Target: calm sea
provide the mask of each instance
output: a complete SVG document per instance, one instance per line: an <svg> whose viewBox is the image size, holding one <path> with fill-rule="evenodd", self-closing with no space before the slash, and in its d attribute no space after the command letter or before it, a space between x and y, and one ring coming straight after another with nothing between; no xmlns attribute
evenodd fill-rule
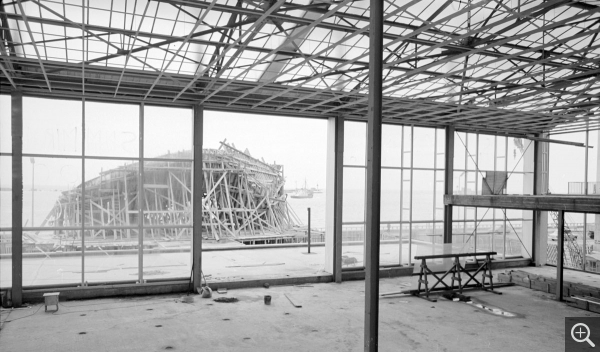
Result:
<svg viewBox="0 0 600 352"><path fill-rule="evenodd" d="M307 224L307 208L311 207L311 228L325 229L326 191L322 193L315 193L313 198L299 199L288 197L288 204L302 222L302 226ZM357 222L364 221L364 191L358 190L344 190L344 205L343 222ZM40 226L53 207L61 192L48 190L36 190L33 195L36 206L33 213L34 226ZM413 220L428 220L433 218L433 191L414 191L413 198ZM400 217L400 191L382 191L381 221L398 221ZM10 227L11 221L11 191L0 191L0 227ZM27 226L32 226L31 206L32 202L32 193L28 191L24 193L23 206L23 222ZM404 219L408 220L408 210L404 210ZM440 209L442 205L440 197L436 206ZM441 214L438 210L437 218L441 220Z"/></svg>

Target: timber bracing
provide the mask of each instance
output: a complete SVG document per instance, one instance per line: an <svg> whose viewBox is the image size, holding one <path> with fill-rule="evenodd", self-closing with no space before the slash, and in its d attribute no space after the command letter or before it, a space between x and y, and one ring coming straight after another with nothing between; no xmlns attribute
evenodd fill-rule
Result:
<svg viewBox="0 0 600 352"><path fill-rule="evenodd" d="M62 193L44 223L54 227L80 227L83 220L90 229L85 235L95 238L122 240L137 236L139 220L138 208L142 208L145 238L175 240L191 237L192 205L202 206L203 212L202 228L204 239L214 239L248 237L270 234L281 234L301 223L288 205L284 188L283 166L260 161L222 141L219 149L204 149L202 158L204 182L201 201L193 204L192 189L192 151L183 151L158 157L161 161L144 160L143 185L143 195L138 194L138 178L139 166L137 162L102 171L99 176L85 182L85 194L82 202L81 195L82 185ZM55 233L78 238L79 232L75 230L61 230Z"/></svg>

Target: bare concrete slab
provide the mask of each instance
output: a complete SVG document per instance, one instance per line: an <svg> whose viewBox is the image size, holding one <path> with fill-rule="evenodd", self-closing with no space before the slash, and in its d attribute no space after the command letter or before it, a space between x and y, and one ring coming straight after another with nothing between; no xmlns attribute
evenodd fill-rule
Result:
<svg viewBox="0 0 600 352"><path fill-rule="evenodd" d="M61 302L58 312L45 313L41 304L24 310L2 311L2 327L0 331L0 348L4 351L159 351L164 350L201 351L363 351L364 281L353 282L229 290L226 294L213 293L213 297L237 297L237 303L220 303L195 295L194 304L181 303L181 296L170 295L132 298ZM435 303L411 296L393 296L380 299L380 351L558 351L564 349L564 317L598 316L554 301L552 295L516 286L502 289L503 296L481 291L470 293L475 303L491 309L480 308L475 305L441 299ZM380 280L380 293L415 287L416 283L414 276ZM495 314L493 308L512 313L514 317ZM265 305L262 298L267 294L272 296L271 305ZM295 308L284 295L289 294L300 308Z"/></svg>

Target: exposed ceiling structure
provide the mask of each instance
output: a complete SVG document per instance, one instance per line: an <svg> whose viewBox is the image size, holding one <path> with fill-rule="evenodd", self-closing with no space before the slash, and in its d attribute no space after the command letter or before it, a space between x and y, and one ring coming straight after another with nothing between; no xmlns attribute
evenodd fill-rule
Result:
<svg viewBox="0 0 600 352"><path fill-rule="evenodd" d="M368 108L369 1L347 0L154 0L20 0L1 2L0 87L3 93L17 88L28 94L155 103L187 105L200 103L211 109L312 117L342 116L356 120L366 120ZM387 0L384 7L384 122L434 126L453 125L460 130L519 134L556 133L600 128L600 2L564 0L414 0L399 1Z"/></svg>

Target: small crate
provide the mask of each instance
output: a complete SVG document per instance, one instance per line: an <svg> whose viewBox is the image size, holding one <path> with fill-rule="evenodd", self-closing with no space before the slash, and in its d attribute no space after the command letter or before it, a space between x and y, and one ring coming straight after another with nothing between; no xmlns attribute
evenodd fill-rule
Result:
<svg viewBox="0 0 600 352"><path fill-rule="evenodd" d="M50 293L46 293L42 296L45 298L45 311L47 311L49 305L50 306L54 305L56 306L56 310L54 311L58 311L59 307L59 298L60 292L54 292Z"/></svg>

